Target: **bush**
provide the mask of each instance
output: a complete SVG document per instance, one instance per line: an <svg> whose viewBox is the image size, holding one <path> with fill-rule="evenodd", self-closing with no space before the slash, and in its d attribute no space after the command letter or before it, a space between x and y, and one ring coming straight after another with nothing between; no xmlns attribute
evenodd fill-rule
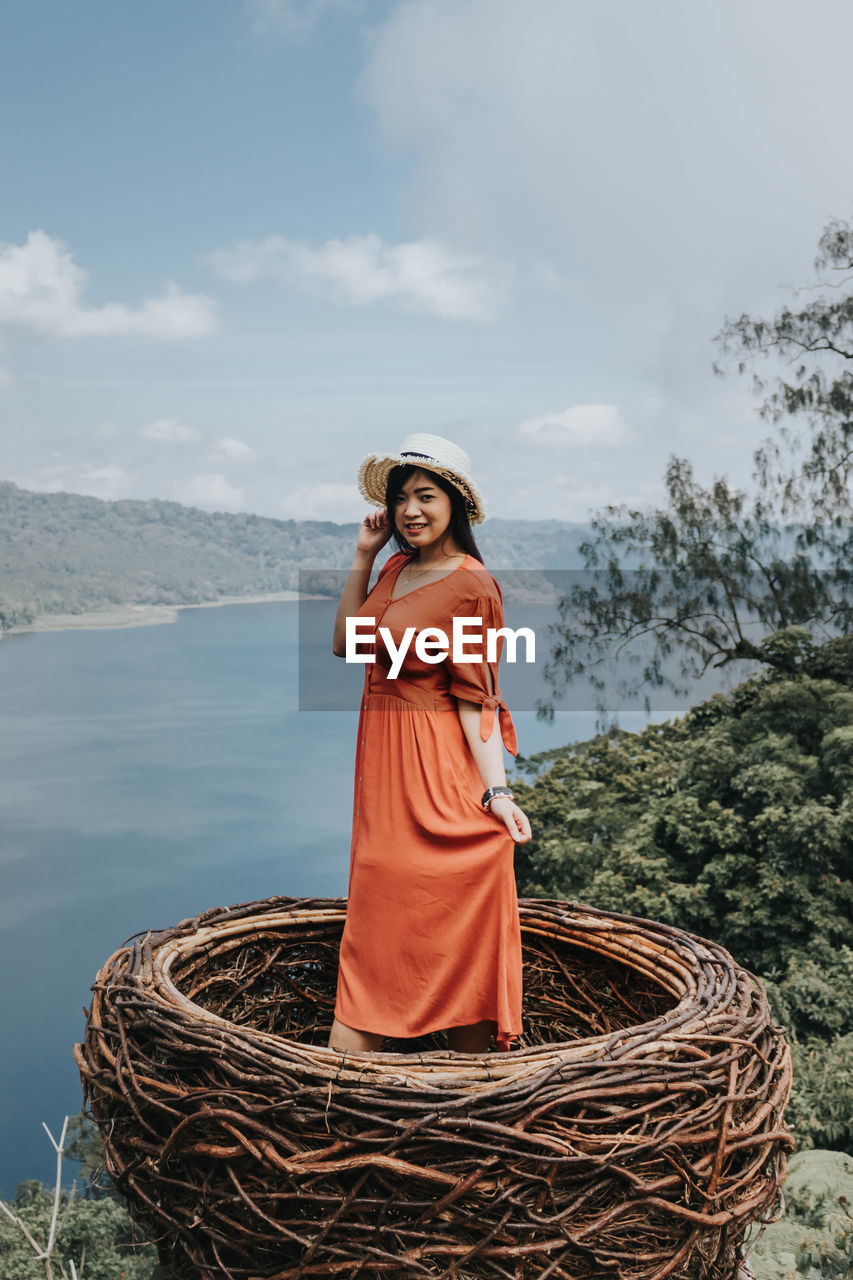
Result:
<svg viewBox="0 0 853 1280"><path fill-rule="evenodd" d="M71 1276L70 1263L74 1259L79 1275L88 1280L149 1280L157 1260L156 1250L135 1233L123 1204L109 1197L88 1199L74 1197L69 1208L67 1192L63 1194L60 1212L61 1230L53 1255L54 1276ZM45 1269L17 1227L4 1215L0 1215L0 1280L45 1280ZM53 1191L44 1189L39 1181L21 1183L10 1206L40 1245L47 1242L53 1206Z"/></svg>
<svg viewBox="0 0 853 1280"><path fill-rule="evenodd" d="M849 1097L849 1088L833 1077L818 1088L820 1071L832 1073L850 1063L845 1046L853 1028L853 691L845 680L853 665L853 638L848 637L809 651L804 669L751 678L728 695L718 694L677 720L650 726L638 735L614 729L587 742L517 760L519 771L532 779L513 782L517 800L530 818L535 838L516 852L516 871L521 895L582 899L593 906L656 919L721 942L744 965L766 982L776 1018L786 1026L796 1049L798 1067L792 1111L803 1140L853 1150L850 1123L842 1124L833 1092ZM844 680L813 674L830 668Z"/></svg>

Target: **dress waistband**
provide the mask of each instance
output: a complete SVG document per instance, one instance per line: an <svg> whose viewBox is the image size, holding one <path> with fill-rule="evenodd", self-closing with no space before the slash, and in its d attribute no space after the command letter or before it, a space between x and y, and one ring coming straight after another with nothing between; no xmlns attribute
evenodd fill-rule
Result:
<svg viewBox="0 0 853 1280"><path fill-rule="evenodd" d="M456 711L456 697L447 691L423 688L414 681L408 681L403 678L385 679L372 669L368 674L367 686L372 697L389 697L409 707L443 712ZM499 694L490 696L484 695L481 701L480 728L481 741L488 741L493 731L495 714L498 714L499 730L506 749L514 756L518 753L516 730L508 706Z"/></svg>

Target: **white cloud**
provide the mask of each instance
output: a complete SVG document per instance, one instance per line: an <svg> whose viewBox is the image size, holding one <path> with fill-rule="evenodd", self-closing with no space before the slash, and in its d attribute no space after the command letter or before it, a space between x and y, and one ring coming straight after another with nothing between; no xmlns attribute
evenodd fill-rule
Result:
<svg viewBox="0 0 853 1280"><path fill-rule="evenodd" d="M369 510L376 510L367 504L354 484L324 482L314 485L302 486L291 493L280 503L280 518L302 520L318 520L344 522L361 521Z"/></svg>
<svg viewBox="0 0 853 1280"><path fill-rule="evenodd" d="M169 340L203 337L216 332L219 326L217 302L207 296L183 294L175 281L167 281L163 296L145 299L136 309L121 303L108 303L100 307L88 308L81 302L89 277L75 262L63 243L39 229L29 233L23 246L0 242L0 325L23 327L52 337L77 338L132 335Z"/></svg>
<svg viewBox="0 0 853 1280"><path fill-rule="evenodd" d="M97 438L104 439L114 439L120 435L120 430L116 425L108 421L98 423L93 432Z"/></svg>
<svg viewBox="0 0 853 1280"><path fill-rule="evenodd" d="M173 487L172 494L175 501L187 505L213 510L235 510L242 509L244 504L244 495L242 490L231 485L223 474L216 473L203 473L195 476L189 480L176 483Z"/></svg>
<svg viewBox="0 0 853 1280"><path fill-rule="evenodd" d="M561 411L532 418L522 423L517 430L517 437L538 445L553 445L573 448L595 446L612 447L630 440L630 433L618 407L606 404L582 404Z"/></svg>
<svg viewBox="0 0 853 1280"><path fill-rule="evenodd" d="M412 0L392 6L374 35L360 88L388 142L402 155L413 177L407 204L418 224L454 244L476 245L483 252L516 255L518 244L532 245L561 272L581 273L594 297L645 298L652 287L670 286L684 299L743 300L746 287L789 280L793 262L808 271L819 231L831 211L844 216L849 204L850 43L853 38L853 10L846 0L814 0L812 22L802 23L797 0L722 0L712 7L648 0L642 4L572 4L546 0Z"/></svg>
<svg viewBox="0 0 853 1280"><path fill-rule="evenodd" d="M199 431L177 420L164 418L155 420L140 427L138 432L139 436L147 439L162 442L179 444L200 442L203 438Z"/></svg>
<svg viewBox="0 0 853 1280"><path fill-rule="evenodd" d="M329 240L319 249L275 234L258 241L237 242L231 247L217 250L209 255L206 262L224 277L239 284L263 277L277 277L308 294L322 295L340 303L358 305L385 302L403 311L431 314L447 320L483 323L495 319L504 309L515 274L511 265L455 251L436 240L427 238L407 243L387 244L374 233Z"/></svg>
<svg viewBox="0 0 853 1280"><path fill-rule="evenodd" d="M89 462L79 463L58 463L25 475L14 475L10 477L20 487L39 492L64 492L77 493L109 500L114 500L127 496L130 488L132 477L120 467L113 464L101 466Z"/></svg>
<svg viewBox="0 0 853 1280"><path fill-rule="evenodd" d="M244 442L236 438L224 437L215 442L209 455L212 460L223 458L239 461L252 461L258 456L253 448Z"/></svg>

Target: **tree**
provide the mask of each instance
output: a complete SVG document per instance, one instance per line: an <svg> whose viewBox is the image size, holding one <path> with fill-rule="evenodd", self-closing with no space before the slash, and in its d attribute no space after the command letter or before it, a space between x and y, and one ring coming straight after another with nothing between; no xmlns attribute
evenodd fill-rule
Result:
<svg viewBox="0 0 853 1280"><path fill-rule="evenodd" d="M781 512L795 516L805 502L820 519L815 529L803 531L802 549L823 543L834 558L843 555L850 561L851 469L853 465L853 230L853 224L833 218L823 232L814 264L817 274L827 271L837 277L815 286L840 290L835 296L817 298L797 311L785 306L770 322L743 314L736 320L726 320L716 339L724 353L736 351L738 373L744 373L752 357L778 356L795 366L787 377L776 377L772 383L753 373L753 387L757 394L768 393L759 413L775 424L787 418L807 420L811 433L802 437L793 426L783 425L777 440L772 439L755 455L761 481L778 495ZM791 461L805 445L803 463L792 467ZM719 375L726 373L719 361L712 366Z"/></svg>
<svg viewBox="0 0 853 1280"><path fill-rule="evenodd" d="M853 539L851 479L853 475L853 371L844 363L853 359L853 274L853 226L835 221L823 233L815 266L845 277L822 283L839 291L836 296L818 298L799 310L784 308L770 321L745 316L726 322L716 338L723 352L737 350L739 373L757 356L797 357L796 369L772 383L755 378L755 390L768 393L759 413L783 427L753 454L755 491L751 496L732 487L725 477L715 477L708 488L695 482L689 461L672 456L665 472L666 506L645 510L611 504L591 520L592 534L579 547L585 565L560 601L551 659L544 671L554 696L537 704L540 717L553 718L553 703L573 681L584 677L599 694L598 708L605 708L608 687L628 697L648 688L666 686L681 697L689 692L687 681L734 662L754 662L787 670L793 657L786 636L794 628L800 649L812 636L824 641L853 622ZM606 661L628 657L635 674L609 679L601 674ZM782 421L787 418L807 423L802 431Z"/></svg>
<svg viewBox="0 0 853 1280"><path fill-rule="evenodd" d="M853 1053L853 681L839 651L853 663L853 636L836 643L829 665L849 673L842 679L772 670L692 708L686 716L633 733L612 729L592 739L516 761L521 778L512 780L516 798L530 819L535 839L516 850L518 895L586 901L596 907L662 921L719 942L766 983L775 1018L787 1028L795 1053L794 1098L790 1114L799 1144L838 1147L853 1154L849 1072Z"/></svg>
<svg viewBox="0 0 853 1280"><path fill-rule="evenodd" d="M118 1197L98 1194L103 1188L96 1183L101 1145L95 1127L83 1114L73 1122L66 1115L58 1142L44 1125L56 1153L57 1163L55 1188L47 1191L37 1179L20 1183L11 1205L0 1200L0 1280L85 1280L150 1280L157 1252L138 1231ZM75 1196L76 1180L66 1192L62 1187L62 1160L67 1157L82 1162L90 1193L85 1200ZM68 1132L73 1129L74 1138L66 1144Z"/></svg>
<svg viewBox="0 0 853 1280"><path fill-rule="evenodd" d="M79 1115L70 1117L67 1129L67 1137L64 1149L66 1159L80 1165L76 1180L84 1196L89 1200L106 1196L118 1199L118 1194L112 1181L106 1173L101 1139L98 1127L82 1110Z"/></svg>
<svg viewBox="0 0 853 1280"><path fill-rule="evenodd" d="M524 773L548 769L533 783L514 782L513 788L537 835L515 855L520 894L579 899L600 907L666 922L718 940L746 967L786 987L786 1007L802 1036L853 1032L853 1010L848 999L824 998L810 965L835 974L836 996L853 984L853 953L841 955L853 941L853 689L834 681L772 672L749 680L728 695L717 694L675 721L650 725L639 734L614 729L593 739L516 762Z"/></svg>
<svg viewBox="0 0 853 1280"><path fill-rule="evenodd" d="M80 1280L150 1280L157 1263L157 1250L137 1234L130 1221L125 1206L115 1199L76 1199L68 1206L68 1194L63 1191L61 1202L62 1230L53 1253L53 1280L69 1280L75 1272ZM45 1267L20 1231L3 1215L0 1219L0 1280L45 1280ZM16 1217L23 1221L35 1242L44 1242L49 1236L53 1195L36 1180L21 1184L10 1207Z"/></svg>

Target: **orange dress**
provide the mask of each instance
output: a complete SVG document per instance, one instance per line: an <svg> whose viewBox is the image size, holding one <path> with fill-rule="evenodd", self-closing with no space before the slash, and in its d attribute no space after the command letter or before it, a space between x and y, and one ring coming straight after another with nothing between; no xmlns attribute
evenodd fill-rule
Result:
<svg viewBox="0 0 853 1280"><path fill-rule="evenodd" d="M335 1016L349 1028L406 1039L449 1027L493 1019L499 1051L522 1032L522 954L513 861L515 843L502 820L481 808L483 783L457 713L456 697L481 704L480 737L487 742L497 714L504 746L517 755L515 730L496 678L504 638L498 641L497 662L486 662L485 628L504 626L501 588L479 561L471 555L442 578L415 588L396 601L390 595L407 557L398 552L390 557L356 616L376 621L362 626L362 635L376 634L375 644L361 640L360 653L375 653L375 662L366 664L357 738L353 818L346 921L341 941ZM406 628L439 627L451 641L453 616L482 618L484 631L468 623L466 650L484 653L483 662L454 664L452 654L440 662L426 663L415 654L413 638L399 675L390 677L391 658L377 629L387 627L397 647Z"/></svg>

